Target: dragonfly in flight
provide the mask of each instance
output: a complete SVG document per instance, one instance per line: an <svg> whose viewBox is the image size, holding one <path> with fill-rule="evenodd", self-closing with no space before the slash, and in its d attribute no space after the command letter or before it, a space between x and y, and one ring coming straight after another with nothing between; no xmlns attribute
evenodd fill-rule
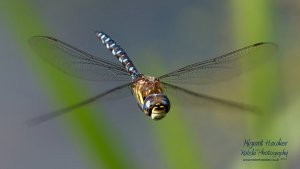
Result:
<svg viewBox="0 0 300 169"><path fill-rule="evenodd" d="M225 105L235 108L237 108L252 112L256 112L255 107L249 105L222 99L195 92L179 86L175 83L206 84L210 84L229 79L238 75L266 61L271 56L270 52L274 52L277 47L276 43L268 42L263 42L254 44L226 54L211 59L198 62L181 68L159 77L154 77L145 75L139 72L127 54L110 36L103 32L97 31L96 36L107 49L118 59L121 64L117 64L102 58L94 56L53 37L45 36L34 36L29 39L29 44L39 56L65 73L80 78L89 80L104 81L112 80L121 81L128 81L124 84L72 105L58 110L41 115L29 120L29 125L36 125L59 116L86 105L121 91L129 89L136 99L139 107L145 114L155 120L159 120L165 117L171 108L170 100L167 95L166 91L173 90L194 97L190 99L198 99Z"/></svg>

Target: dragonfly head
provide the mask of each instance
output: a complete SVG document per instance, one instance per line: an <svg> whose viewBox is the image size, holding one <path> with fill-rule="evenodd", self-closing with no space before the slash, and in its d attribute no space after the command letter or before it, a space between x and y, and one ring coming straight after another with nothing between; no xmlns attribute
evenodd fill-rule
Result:
<svg viewBox="0 0 300 169"><path fill-rule="evenodd" d="M154 120L159 120L165 117L165 115L169 112L170 108L170 102L166 95L162 94L151 94L145 98L144 103L142 108L145 114L149 116Z"/></svg>

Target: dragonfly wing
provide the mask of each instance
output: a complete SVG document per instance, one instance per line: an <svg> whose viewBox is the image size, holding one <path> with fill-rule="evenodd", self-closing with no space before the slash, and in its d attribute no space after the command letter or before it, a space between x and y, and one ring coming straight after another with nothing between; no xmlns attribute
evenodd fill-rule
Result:
<svg viewBox="0 0 300 169"><path fill-rule="evenodd" d="M70 106L59 109L55 111L44 114L31 119L27 121L27 124L30 126L34 126L40 124L44 122L55 118L65 114L71 112L76 109L100 100L105 99L105 100L113 98L118 98L126 96L128 96L132 93L130 91L132 83L128 83L114 88L105 92L99 94L93 97L89 98L77 103Z"/></svg>
<svg viewBox="0 0 300 169"><path fill-rule="evenodd" d="M229 79L238 75L265 62L269 58L273 55L277 48L277 45L271 42L263 42L248 46L243 48L229 53L212 59L192 64L177 70L169 73L160 77L161 81L165 82L182 83L208 84L209 83L216 82Z"/></svg>
<svg viewBox="0 0 300 169"><path fill-rule="evenodd" d="M208 106L212 104L212 107L215 107L217 105L225 106L230 108L234 108L240 110L250 112L257 114L261 114L261 113L257 107L250 105L242 103L232 101L219 98L199 93L194 92L181 87L175 85L162 82L164 89L166 89L166 94L169 95L176 96L174 97L181 99L180 102L184 102L186 104L187 102L192 103L193 103L193 106ZM181 96L179 97L175 97L177 96Z"/></svg>
<svg viewBox="0 0 300 169"><path fill-rule="evenodd" d="M29 39L29 43L36 53L45 60L56 67L60 70L65 73L82 79L99 81L110 80L131 80L129 75L123 66L92 55L78 49L64 42L59 40L52 37L44 36L34 36Z"/></svg>

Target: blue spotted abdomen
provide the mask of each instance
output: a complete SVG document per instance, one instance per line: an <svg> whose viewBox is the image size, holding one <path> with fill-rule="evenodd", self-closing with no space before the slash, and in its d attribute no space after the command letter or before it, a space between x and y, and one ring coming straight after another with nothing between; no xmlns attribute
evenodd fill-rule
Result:
<svg viewBox="0 0 300 169"><path fill-rule="evenodd" d="M136 68L124 50L113 40L105 33L103 32L96 32L97 38L99 38L103 44L104 44L106 48L110 50L115 57L120 61L130 75L131 75L132 79L134 79L140 75L137 70Z"/></svg>

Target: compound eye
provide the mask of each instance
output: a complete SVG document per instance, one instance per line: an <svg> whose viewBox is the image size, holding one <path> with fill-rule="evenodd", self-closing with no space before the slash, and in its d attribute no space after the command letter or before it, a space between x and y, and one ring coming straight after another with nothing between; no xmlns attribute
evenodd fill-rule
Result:
<svg viewBox="0 0 300 169"><path fill-rule="evenodd" d="M145 100L144 104L142 110L143 108L144 113L149 116L151 116L151 109L153 102L152 104L150 99L146 99L148 100Z"/></svg>
<svg viewBox="0 0 300 169"><path fill-rule="evenodd" d="M169 100L165 95L161 94L153 94L146 97L146 99L144 101L143 110L146 115L151 116L152 119L157 120L162 119L168 112L170 108L170 104Z"/></svg>

